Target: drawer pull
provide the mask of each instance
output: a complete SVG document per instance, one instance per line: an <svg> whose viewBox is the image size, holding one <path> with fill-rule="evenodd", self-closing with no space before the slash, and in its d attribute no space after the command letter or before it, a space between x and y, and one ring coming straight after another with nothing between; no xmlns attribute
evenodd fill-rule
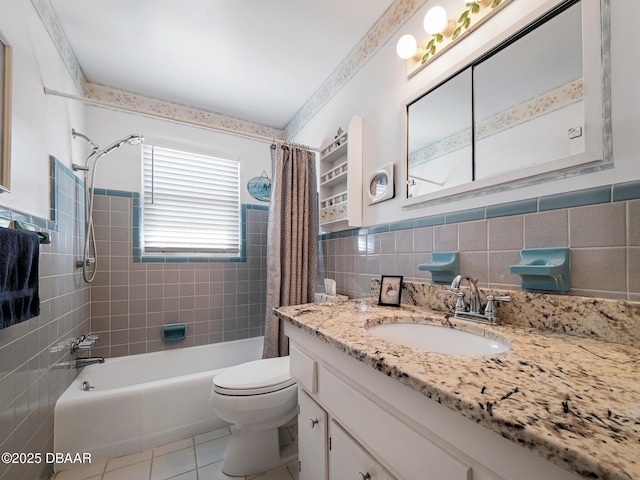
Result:
<svg viewBox="0 0 640 480"><path fill-rule="evenodd" d="M371 479L371 475L368 472L363 474L362 472L359 472L358 476L358 480L369 480Z"/></svg>
<svg viewBox="0 0 640 480"><path fill-rule="evenodd" d="M311 428L313 429L315 426L315 425L319 423L319 420L317 419L310 419L309 423Z"/></svg>

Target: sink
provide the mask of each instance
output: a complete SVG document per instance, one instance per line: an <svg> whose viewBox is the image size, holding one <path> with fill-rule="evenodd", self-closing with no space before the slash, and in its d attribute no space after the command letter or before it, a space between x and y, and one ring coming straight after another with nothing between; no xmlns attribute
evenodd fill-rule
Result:
<svg viewBox="0 0 640 480"><path fill-rule="evenodd" d="M445 327L437 325L410 323L392 323L373 326L367 329L370 334L391 342L425 351L451 355L466 356L478 356L496 354L509 350L510 346L508 341L504 342L460 330Z"/></svg>

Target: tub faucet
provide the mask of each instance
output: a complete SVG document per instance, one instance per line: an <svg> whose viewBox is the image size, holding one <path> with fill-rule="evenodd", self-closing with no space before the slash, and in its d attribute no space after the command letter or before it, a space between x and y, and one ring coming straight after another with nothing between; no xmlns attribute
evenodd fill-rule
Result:
<svg viewBox="0 0 640 480"><path fill-rule="evenodd" d="M98 363L103 364L105 361L103 357L87 357L85 358L80 358L75 360L75 368L82 368L86 366Z"/></svg>
<svg viewBox="0 0 640 480"><path fill-rule="evenodd" d="M460 318L477 322L491 324L495 325L499 323L496 302L499 301L507 302L512 300L510 296L487 295L487 306L483 308L479 290L477 284L477 280L465 275L457 275L451 283L451 290L446 290L446 293L454 295L457 297L454 309L454 318ZM467 280L470 287L469 305L468 309L464 299L464 293L460 289L460 284L463 280Z"/></svg>

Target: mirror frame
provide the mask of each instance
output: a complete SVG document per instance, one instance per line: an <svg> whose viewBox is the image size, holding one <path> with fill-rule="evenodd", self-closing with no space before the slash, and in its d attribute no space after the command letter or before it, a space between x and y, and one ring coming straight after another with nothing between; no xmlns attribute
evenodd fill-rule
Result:
<svg viewBox="0 0 640 480"><path fill-rule="evenodd" d="M2 65L0 65L0 134L1 138L0 161L0 193L10 191L10 172L11 150L11 118L12 80L12 48L0 32L0 49L2 49Z"/></svg>
<svg viewBox="0 0 640 480"><path fill-rule="evenodd" d="M492 19L483 25L487 30L477 37L472 34L459 44L459 48L469 48L468 42L474 41L482 45L464 54L455 54L455 47L440 56L441 68L422 89L403 102L404 152L402 165L403 169L402 176L403 186L402 195L403 207L409 207L426 202L437 203L477 196L480 192L486 194L525 187L534 184L582 174L612 167L611 115L610 108L610 71L609 58L610 47L609 0L547 0L543 3L533 2L513 2ZM585 148L584 152L534 166L498 175L414 197L408 197L409 166L408 137L409 130L408 107L419 98L436 88L448 79L504 44L530 25L555 12L577 2L582 6L582 28L584 84L590 91L584 98L585 122ZM514 9L515 4L519 6L520 10ZM506 22L508 27L502 28Z"/></svg>

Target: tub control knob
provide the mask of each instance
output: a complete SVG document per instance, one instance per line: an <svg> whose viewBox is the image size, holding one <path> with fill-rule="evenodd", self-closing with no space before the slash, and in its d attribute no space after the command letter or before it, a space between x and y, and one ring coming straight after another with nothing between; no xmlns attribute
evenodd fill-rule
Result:
<svg viewBox="0 0 640 480"><path fill-rule="evenodd" d="M358 480L369 480L371 479L371 475L368 472L366 473L359 472L358 476Z"/></svg>
<svg viewBox="0 0 640 480"><path fill-rule="evenodd" d="M319 420L317 419L310 419L310 426L312 429L316 426L315 425L319 423Z"/></svg>

